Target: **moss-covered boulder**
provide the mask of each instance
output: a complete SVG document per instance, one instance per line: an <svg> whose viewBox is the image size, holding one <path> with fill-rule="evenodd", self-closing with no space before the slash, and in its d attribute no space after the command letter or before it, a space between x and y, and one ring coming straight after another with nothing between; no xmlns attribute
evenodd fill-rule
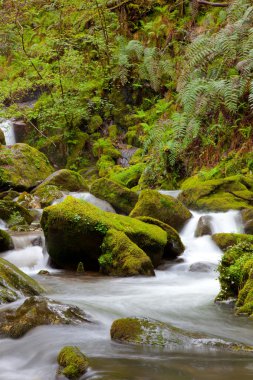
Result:
<svg viewBox="0 0 253 380"><path fill-rule="evenodd" d="M181 187L183 191L179 195L178 199L182 201L185 205L193 209L199 210L218 211L227 211L231 209L240 210L246 208L253 208L252 200L253 198L253 179L249 176L238 175L236 176L219 179L210 180L203 182L196 179L195 177L187 180L183 183Z"/></svg>
<svg viewBox="0 0 253 380"><path fill-rule="evenodd" d="M25 208L32 209L40 209L41 207L38 197L26 192L22 192L24 193L20 194L16 201L19 204Z"/></svg>
<svg viewBox="0 0 253 380"><path fill-rule="evenodd" d="M110 203L118 213L129 214L134 207L138 200L138 196L137 193L107 178L101 178L93 183L91 187L90 192L97 197L106 201Z"/></svg>
<svg viewBox="0 0 253 380"><path fill-rule="evenodd" d="M232 246L237 244L242 241L251 243L252 242L253 244L253 235L242 234L230 233L217 233L213 235L212 236L213 241L217 244L220 249L224 251L228 248Z"/></svg>
<svg viewBox="0 0 253 380"><path fill-rule="evenodd" d="M244 228L244 232L247 234L252 234L253 236L253 209L244 209L246 210L242 210L241 214Z"/></svg>
<svg viewBox="0 0 253 380"><path fill-rule="evenodd" d="M253 347L230 342L228 341L219 339L215 337L187 331L161 322L145 318L125 318L114 321L110 331L112 340L128 344L166 347L172 350L184 349L192 351L193 350L212 349L230 351L253 351Z"/></svg>
<svg viewBox="0 0 253 380"><path fill-rule="evenodd" d="M195 232L195 237L199 237L207 235L212 235L212 217L208 215L204 215L199 218L197 226Z"/></svg>
<svg viewBox="0 0 253 380"><path fill-rule="evenodd" d="M235 312L238 314L247 314L253 317L253 243L245 242L241 242L227 249L218 268L219 270L219 279L221 286L221 290L216 299L218 301L225 301L230 298L237 299Z"/></svg>
<svg viewBox="0 0 253 380"><path fill-rule="evenodd" d="M138 185L139 180L144 170L146 165L143 163L137 163L139 164L132 165L127 168L123 168L119 171L110 174L110 178L114 181L119 183L124 186L128 188L132 188Z"/></svg>
<svg viewBox="0 0 253 380"><path fill-rule="evenodd" d="M167 233L157 226L148 224L132 218L103 211L84 201L80 201L69 196L61 203L44 209L42 217L41 224L45 234L47 248L50 256L55 263L61 267L71 267L75 269L80 261L83 263L86 269L99 269L98 260L102 253L101 245L106 234L110 228L123 232L150 257L154 266L159 265L167 240Z"/></svg>
<svg viewBox="0 0 253 380"><path fill-rule="evenodd" d="M53 169L45 155L29 145L20 143L9 147L2 147L0 151L0 189L4 190L10 188L23 191L33 188L50 175L53 171Z"/></svg>
<svg viewBox="0 0 253 380"><path fill-rule="evenodd" d="M19 197L20 193L16 191L12 190L8 190L8 191L1 192L0 195L0 200L13 200L18 197Z"/></svg>
<svg viewBox="0 0 253 380"><path fill-rule="evenodd" d="M6 144L5 137L4 133L2 129L0 129L0 146L3 145L5 145Z"/></svg>
<svg viewBox="0 0 253 380"><path fill-rule="evenodd" d="M16 339L20 337L33 328L43 325L57 325L61 324L65 325L74 324L78 324L86 322L90 322L86 314L78 307L59 303L59 302L40 296L34 296L25 300L25 301L18 309L14 310L13 309L4 311L0 313L0 334Z"/></svg>
<svg viewBox="0 0 253 380"><path fill-rule="evenodd" d="M58 171L57 171L52 174L47 178L37 187L33 191L34 193L38 191L38 189L39 189L46 186L51 185L57 186L59 190L64 191L88 191L87 183L86 182L79 173L76 172L71 170L66 169L62 169Z"/></svg>
<svg viewBox="0 0 253 380"><path fill-rule="evenodd" d="M192 214L190 212L181 202L174 198L170 196L161 194L154 190L143 190L140 195L138 201L130 216L133 217L146 216L154 218L159 220L171 226L177 230L180 230L186 221L191 218Z"/></svg>
<svg viewBox="0 0 253 380"><path fill-rule="evenodd" d="M41 294L44 290L36 281L18 269L16 266L1 258L0 259L0 304L7 303L15 301L22 296L28 296L37 295Z"/></svg>
<svg viewBox="0 0 253 380"><path fill-rule="evenodd" d="M39 201L42 209L43 208L51 205L54 201L63 197L63 193L57 186L53 185L42 185L44 186L39 186L33 193L34 196L39 199Z"/></svg>
<svg viewBox="0 0 253 380"><path fill-rule="evenodd" d="M31 213L26 209L20 205L16 202L10 201L6 201L0 200L0 219L1 219L6 222L6 224L10 227L12 227L18 225L24 225L31 224L33 220L33 217Z"/></svg>
<svg viewBox="0 0 253 380"><path fill-rule="evenodd" d="M65 346L59 353L57 359L59 365L58 374L58 375L62 375L69 379L74 380L79 379L87 370L89 365L89 361L87 357L82 353L78 347L72 346Z"/></svg>
<svg viewBox="0 0 253 380"><path fill-rule="evenodd" d="M143 217L137 217L137 219L142 221L146 223L156 225L163 229L167 234L167 243L164 249L164 252L163 259L168 260L173 260L184 252L185 248L177 231L169 225L162 222L160 220L149 217L141 216Z"/></svg>
<svg viewBox="0 0 253 380"><path fill-rule="evenodd" d="M128 238L124 232L110 229L107 233L104 239L101 247L103 254L99 258L100 269L102 273L114 276L119 276L123 277L140 275L147 276L154 276L154 269L151 261L144 251L140 248Z"/></svg>
<svg viewBox="0 0 253 380"><path fill-rule="evenodd" d="M14 248L14 246L11 237L6 231L0 230L0 252L3 252Z"/></svg>

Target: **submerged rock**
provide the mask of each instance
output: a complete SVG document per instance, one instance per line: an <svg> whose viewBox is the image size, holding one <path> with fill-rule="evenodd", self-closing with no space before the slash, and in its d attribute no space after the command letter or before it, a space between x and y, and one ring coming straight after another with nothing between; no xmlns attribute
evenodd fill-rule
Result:
<svg viewBox="0 0 253 380"><path fill-rule="evenodd" d="M6 231L0 230L0 252L2 252L13 249L14 247L11 237Z"/></svg>
<svg viewBox="0 0 253 380"><path fill-rule="evenodd" d="M41 183L34 191L34 193L38 193L38 190L45 186L52 185L57 186L58 189L62 191L88 191L87 183L86 182L79 173L76 172L71 170L66 169L62 169L58 171L57 171L52 174Z"/></svg>
<svg viewBox="0 0 253 380"><path fill-rule="evenodd" d="M154 269L152 263L150 259L143 250L142 250L128 238L124 232L111 229L107 232L102 244L102 249L103 255L99 257L100 270L104 273L109 275L120 276L135 276L137 275L154 276Z"/></svg>
<svg viewBox="0 0 253 380"><path fill-rule="evenodd" d="M91 187L90 192L97 197L110 203L118 213L129 214L134 207L138 200L138 196L137 193L111 180L107 178L101 178L93 183Z"/></svg>
<svg viewBox="0 0 253 380"><path fill-rule="evenodd" d="M157 219L170 226L176 229L177 231L181 229L186 221L191 218L192 214L190 212L181 202L174 198L168 195L164 195L154 190L145 190L140 193L139 199L135 207L129 216L134 217L144 216L151 217Z"/></svg>
<svg viewBox="0 0 253 380"><path fill-rule="evenodd" d="M24 273L15 266L2 258L0 258L0 304L12 302L23 296L28 296L37 295L41 294L44 290L36 281Z"/></svg>
<svg viewBox="0 0 253 380"><path fill-rule="evenodd" d="M0 151L0 163L1 167L0 174L0 189L4 190L9 188L26 191L34 187L41 181L50 175L53 171L53 169L45 155L27 144L20 143L9 147L2 147Z"/></svg>
<svg viewBox="0 0 253 380"><path fill-rule="evenodd" d="M74 324L78 324L90 321L85 313L79 307L59 303L53 300L39 296L34 296L25 300L25 301L17 310L13 310L2 311L0 314L0 334L13 338L18 338L22 336L31 329L43 325L57 325L61 324L65 325Z"/></svg>
<svg viewBox="0 0 253 380"><path fill-rule="evenodd" d="M253 351L253 347L227 341L219 338L197 333L187 331L161 322L145 318L126 318L122 319L119 319L113 322L110 333L113 340L125 343L140 345L151 345L165 347L171 350L183 349L188 350L198 349L234 351Z"/></svg>
<svg viewBox="0 0 253 380"><path fill-rule="evenodd" d="M57 359L59 365L58 374L58 375L62 375L69 379L77 379L81 377L87 370L89 365L89 361L87 357L82 353L78 347L70 346L65 346L59 353Z"/></svg>
<svg viewBox="0 0 253 380"><path fill-rule="evenodd" d="M196 262L191 265L189 269L190 272L212 272L216 270L217 269L217 265L214 264L209 262Z"/></svg>
<svg viewBox="0 0 253 380"><path fill-rule="evenodd" d="M207 215L200 217L197 225L195 233L195 237L200 237L206 235L212 235L212 226L211 221L212 223L212 217Z"/></svg>
<svg viewBox="0 0 253 380"><path fill-rule="evenodd" d="M182 192L178 198L180 200L189 207L196 210L223 211L227 211L233 209L238 210L246 208L252 208L253 190L253 182L252 178L241 175L234 176L220 179L209 180L202 182L194 177L191 179L187 179L182 185Z"/></svg>
<svg viewBox="0 0 253 380"><path fill-rule="evenodd" d="M132 218L103 211L92 205L84 201L78 200L69 196L61 203L44 209L41 221L41 224L45 234L47 248L50 256L59 267L76 269L79 262L82 261L86 269L99 270L98 258L102 255L101 245L106 234L111 228L125 233L127 237L140 247L151 259L154 266L159 265L167 242L167 236L166 232L157 226L148 224Z"/></svg>

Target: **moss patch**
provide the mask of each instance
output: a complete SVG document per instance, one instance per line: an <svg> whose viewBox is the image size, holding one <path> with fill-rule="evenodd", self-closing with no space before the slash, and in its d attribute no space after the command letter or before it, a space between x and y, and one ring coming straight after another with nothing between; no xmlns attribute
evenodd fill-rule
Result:
<svg viewBox="0 0 253 380"><path fill-rule="evenodd" d="M138 201L130 216L133 217L146 216L154 218L159 220L171 226L177 230L179 230L184 224L192 216L190 212L181 202L176 199L172 197L167 195L163 195L158 192L154 190L143 190L140 195Z"/></svg>
<svg viewBox="0 0 253 380"><path fill-rule="evenodd" d="M54 185L42 185L44 186L40 186L34 191L33 195L38 198L42 208L46 207L52 204L54 201L63 197L63 195L62 191L60 191L58 187Z"/></svg>
<svg viewBox="0 0 253 380"><path fill-rule="evenodd" d="M55 172L43 181L34 191L35 192L36 192L43 187L50 185L57 186L59 190L66 191L88 191L88 187L86 182L79 173L66 169L62 169L60 170Z"/></svg>
<svg viewBox="0 0 253 380"><path fill-rule="evenodd" d="M241 241L250 242L248 243L253 243L253 235L242 234L230 233L219 233L212 235L212 237L213 241L217 244L220 249L224 251L231 246L235 245Z"/></svg>
<svg viewBox="0 0 253 380"><path fill-rule="evenodd" d="M17 203L12 201L6 201L0 200L0 219L4 220L10 228L11 227L18 225L25 225L29 224L33 221L33 217L31 213L26 209Z"/></svg>
<svg viewBox="0 0 253 380"><path fill-rule="evenodd" d="M10 236L6 231L0 230L0 252L3 252L14 248L12 240Z"/></svg>
<svg viewBox="0 0 253 380"><path fill-rule="evenodd" d="M99 257L100 269L103 273L116 276L124 276L122 277L141 275L152 276L154 275L154 271L152 263L150 259L143 250L142 250L127 237L124 232L111 229L107 233L103 241L102 248L103 255Z"/></svg>
<svg viewBox="0 0 253 380"><path fill-rule="evenodd" d="M106 201L110 203L114 208L117 212L126 214L128 215L134 207L138 199L138 196L136 192L132 191L125 187L111 180L106 178L102 178L94 182L91 187L90 192L97 197Z"/></svg>
<svg viewBox="0 0 253 380"><path fill-rule="evenodd" d="M37 185L39 181L43 180L53 172L53 169L46 156L42 153L26 144L20 144L16 144L10 147L2 147L0 151L0 189L13 188L19 190L27 190Z"/></svg>
<svg viewBox="0 0 253 380"><path fill-rule="evenodd" d="M88 358L80 351L78 347L70 346L65 346L59 353L57 359L58 363L60 367L58 371L58 373L64 375L66 378L71 379L77 379L83 375L87 370L89 363Z"/></svg>
<svg viewBox="0 0 253 380"><path fill-rule="evenodd" d="M137 163L139 164L131 165L130 167L123 169L120 171L116 173L112 173L110 174L110 178L114 181L119 183L124 186L128 188L132 188L138 185L139 180L141 176L141 175L145 168L145 164L143 163Z"/></svg>

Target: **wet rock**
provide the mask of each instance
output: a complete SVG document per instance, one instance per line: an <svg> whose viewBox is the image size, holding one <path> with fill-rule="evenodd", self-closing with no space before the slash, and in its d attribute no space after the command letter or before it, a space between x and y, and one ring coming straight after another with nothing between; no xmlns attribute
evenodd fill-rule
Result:
<svg viewBox="0 0 253 380"><path fill-rule="evenodd" d="M62 375L66 378L71 379L79 379L87 370L89 365L89 361L85 354L82 353L78 347L70 346L65 346L59 353L57 359L59 365L58 374L58 375Z"/></svg>
<svg viewBox="0 0 253 380"><path fill-rule="evenodd" d="M189 271L192 272L212 272L216 270L217 266L217 265L214 264L209 262L198 262L193 264L189 267Z"/></svg>
<svg viewBox="0 0 253 380"><path fill-rule="evenodd" d="M244 232L247 234L252 234L253 236L253 209L244 209L246 210L242 210L241 214L244 228Z"/></svg>
<svg viewBox="0 0 253 380"><path fill-rule="evenodd" d="M16 267L16 266L1 258L0 259L0 304L12 302L23 296L28 296L37 295L41 294L44 290L35 280L31 278Z"/></svg>
<svg viewBox="0 0 253 380"><path fill-rule="evenodd" d="M40 270L38 273L38 275L46 276L50 275L50 272L46 270Z"/></svg>
<svg viewBox="0 0 253 380"><path fill-rule="evenodd" d="M97 197L110 203L114 208L117 212L122 213L127 215L131 212L138 200L138 194L135 192L107 178L101 178L93 183L91 187L90 192Z"/></svg>
<svg viewBox="0 0 253 380"><path fill-rule="evenodd" d="M31 242L32 246L38 246L42 247L43 245L43 240L41 236L38 236L34 238Z"/></svg>
<svg viewBox="0 0 253 380"><path fill-rule="evenodd" d="M0 145L6 145L5 137L4 133L2 129L0 129Z"/></svg>
<svg viewBox="0 0 253 380"><path fill-rule="evenodd" d="M125 233L112 229L110 229L107 233L103 241L102 246L102 250L103 254L99 259L100 266L100 270L105 274L124 277L141 275L146 276L154 276L154 269L152 263L150 259L143 250L142 250L127 237Z"/></svg>
<svg viewBox="0 0 253 380"><path fill-rule="evenodd" d="M48 252L53 261L59 266L65 268L71 268L75 270L80 261L84 262L86 270L99 270L98 258L102 255L101 247L104 237L111 228L125 233L127 237L149 256L154 266L159 266L167 240L167 234L160 227L142 222L136 219L103 211L88 203L68 196L62 203L44 209L41 222L45 235Z"/></svg>
<svg viewBox="0 0 253 380"><path fill-rule="evenodd" d="M190 332L164 323L146 318L125 318L123 319L119 319L113 322L110 332L112 340L118 341L124 343L139 345L143 345L165 347L171 350L183 349L191 351L194 350L201 350L205 349L208 350L237 351L253 352L253 347L227 341L216 337L208 336L198 333Z"/></svg>
<svg viewBox="0 0 253 380"><path fill-rule="evenodd" d="M177 231L181 229L185 222L190 219L192 215L188 209L178 200L168 195L164 195L154 190L143 190L140 195L138 201L130 216L133 217L146 216L154 218L159 220L166 224L170 225L177 230Z"/></svg>
<svg viewBox="0 0 253 380"><path fill-rule="evenodd" d="M6 191L2 192L0 194L0 200L4 200L11 201L18 197L20 194L19 192L11 190Z"/></svg>
<svg viewBox="0 0 253 380"><path fill-rule="evenodd" d="M25 301L17 310L9 310L0 312L0 334L13 338L18 338L22 336L30 330L38 326L45 325L56 325L63 324L61 325L78 324L86 322L90 322L87 315L78 307L59 303L53 300L39 296L34 296L25 300Z"/></svg>
<svg viewBox="0 0 253 380"><path fill-rule="evenodd" d="M212 235L212 226L211 221L212 223L212 217L210 216L205 215L200 217L197 225L195 233L195 237L200 237L206 235Z"/></svg>
<svg viewBox="0 0 253 380"><path fill-rule="evenodd" d="M36 186L41 181L48 177L53 171L53 169L45 155L40 152L36 149L26 144L19 143L9 147L2 147L0 151L1 172L0 175L0 189L5 190L11 187L12 189L17 190L26 191Z"/></svg>
<svg viewBox="0 0 253 380"><path fill-rule="evenodd" d="M14 247L11 237L6 231L0 230L0 252L2 252L13 249Z"/></svg>

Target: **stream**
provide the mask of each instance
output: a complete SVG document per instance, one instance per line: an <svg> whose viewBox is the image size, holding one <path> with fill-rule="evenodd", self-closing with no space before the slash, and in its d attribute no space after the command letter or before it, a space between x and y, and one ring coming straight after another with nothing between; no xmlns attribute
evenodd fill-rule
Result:
<svg viewBox="0 0 253 380"><path fill-rule="evenodd" d="M199 262L210 263L211 267L217 266L222 253L212 241L210 236L195 238L194 233L200 216L208 214L193 212L193 218L189 221L181 232L181 237L186 247L182 259L177 262L168 262L156 270L156 278L113 278L87 273L81 275L53 269L47 267L47 254L41 246L32 244L44 240L40 233L14 235L15 250L4 253L3 257L12 262L27 273L34 276L47 290L47 296L53 299L78 306L93 317L94 323L80 326L43 326L35 328L19 340L1 339L0 352L0 380L54 380L57 368L56 357L60 349L66 345L77 345L90 359L90 369L81 379L122 380L239 380L253 379L253 363L251 354L208 351L189 351L183 349L172 353L168 348L140 347L115 343L110 340L110 328L112 321L120 317L141 316L154 318L191 331L196 331L252 345L253 336L252 321L245 317L235 317L229 305L223 306L214 303L214 299L219 291L218 273L213 269L208 272L195 272L189 270L192 264ZM213 232L242 232L242 227L239 212L230 211L226 213L211 213ZM50 271L50 276L38 276L38 271L43 268ZM14 306L24 301L20 300Z"/></svg>

